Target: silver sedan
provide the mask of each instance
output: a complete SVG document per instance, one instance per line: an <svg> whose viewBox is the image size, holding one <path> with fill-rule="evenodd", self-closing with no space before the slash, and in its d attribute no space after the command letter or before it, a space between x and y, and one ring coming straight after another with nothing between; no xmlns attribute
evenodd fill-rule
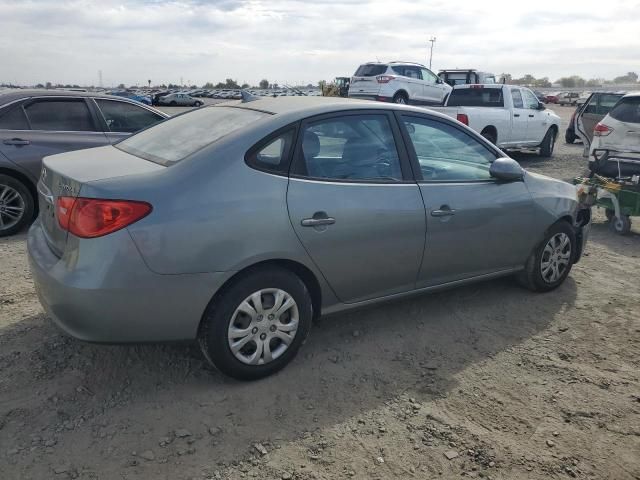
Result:
<svg viewBox="0 0 640 480"><path fill-rule="evenodd" d="M133 342L198 340L207 359L226 375L253 380L274 373L291 361L306 338L314 317L414 294L512 274L531 290L545 292L560 286L582 254L590 225L590 211L580 208L573 185L522 170L517 163L467 127L443 115L420 108L335 98L254 98L203 108L178 116L114 145L46 157L39 185L40 216L27 237L30 260L37 291L45 310L62 329L81 340L96 342Z"/></svg>

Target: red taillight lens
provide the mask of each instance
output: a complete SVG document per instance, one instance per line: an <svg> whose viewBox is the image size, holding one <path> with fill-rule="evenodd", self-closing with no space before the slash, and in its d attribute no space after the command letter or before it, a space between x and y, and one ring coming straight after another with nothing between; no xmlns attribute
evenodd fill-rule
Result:
<svg viewBox="0 0 640 480"><path fill-rule="evenodd" d="M152 206L145 202L136 201L63 197L59 197L57 201L58 221L62 228L81 238L93 238L106 235L126 227L148 215L152 211Z"/></svg>
<svg viewBox="0 0 640 480"><path fill-rule="evenodd" d="M461 113L457 114L456 119L460 122L468 126L469 124L469 120L467 115L465 114L459 114Z"/></svg>
<svg viewBox="0 0 640 480"><path fill-rule="evenodd" d="M377 82L380 83L388 83L395 78L394 76L386 75L380 75L376 77Z"/></svg>
<svg viewBox="0 0 640 480"><path fill-rule="evenodd" d="M64 230L69 230L69 224L72 211L75 200L75 198L71 197L60 197L57 199L56 210L56 214L60 227Z"/></svg>
<svg viewBox="0 0 640 480"><path fill-rule="evenodd" d="M594 128L594 136L606 136L610 134L613 130L613 129L602 123L598 123Z"/></svg>

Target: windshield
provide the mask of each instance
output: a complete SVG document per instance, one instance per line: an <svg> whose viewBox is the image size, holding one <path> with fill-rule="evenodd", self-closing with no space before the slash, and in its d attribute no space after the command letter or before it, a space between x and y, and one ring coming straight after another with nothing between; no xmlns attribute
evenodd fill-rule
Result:
<svg viewBox="0 0 640 480"><path fill-rule="evenodd" d="M118 149L156 163L166 166L176 163L206 146L229 134L269 115L265 113L241 108L223 107L208 107L195 110L186 114L175 117L130 137L115 145Z"/></svg>
<svg viewBox="0 0 640 480"><path fill-rule="evenodd" d="M469 106L492 107L504 107L504 102L502 88L463 88L459 89L454 89L451 93L446 106Z"/></svg>

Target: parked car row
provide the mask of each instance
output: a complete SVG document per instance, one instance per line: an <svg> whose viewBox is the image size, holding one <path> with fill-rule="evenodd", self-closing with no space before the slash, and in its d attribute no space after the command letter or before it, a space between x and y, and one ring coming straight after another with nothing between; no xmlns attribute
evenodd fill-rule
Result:
<svg viewBox="0 0 640 480"><path fill-rule="evenodd" d="M589 96L591 92L555 92L551 93L544 94L544 103L550 104L567 105L572 105L574 106L583 104Z"/></svg>

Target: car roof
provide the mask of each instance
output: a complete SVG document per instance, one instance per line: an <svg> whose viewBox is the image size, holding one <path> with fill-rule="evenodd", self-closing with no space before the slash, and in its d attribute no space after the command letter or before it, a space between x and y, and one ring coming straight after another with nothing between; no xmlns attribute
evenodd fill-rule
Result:
<svg viewBox="0 0 640 480"><path fill-rule="evenodd" d="M83 92L63 90L39 89L16 89L14 90L0 91L0 106L19 100L34 97L45 97L49 96L53 97L57 96L87 98L119 98L117 99L124 98L97 92Z"/></svg>
<svg viewBox="0 0 640 480"><path fill-rule="evenodd" d="M448 116L425 108L412 106L337 97L307 96L282 96L277 98L271 97L259 97L255 100L249 102L235 101L221 103L205 108L234 107L260 111L276 115L291 114L300 118L305 118L310 116L349 110L393 110L420 113L426 113L448 120L452 120Z"/></svg>
<svg viewBox="0 0 640 480"><path fill-rule="evenodd" d="M624 98L631 97L640 97L640 91L632 91L634 92L630 92L624 95Z"/></svg>

